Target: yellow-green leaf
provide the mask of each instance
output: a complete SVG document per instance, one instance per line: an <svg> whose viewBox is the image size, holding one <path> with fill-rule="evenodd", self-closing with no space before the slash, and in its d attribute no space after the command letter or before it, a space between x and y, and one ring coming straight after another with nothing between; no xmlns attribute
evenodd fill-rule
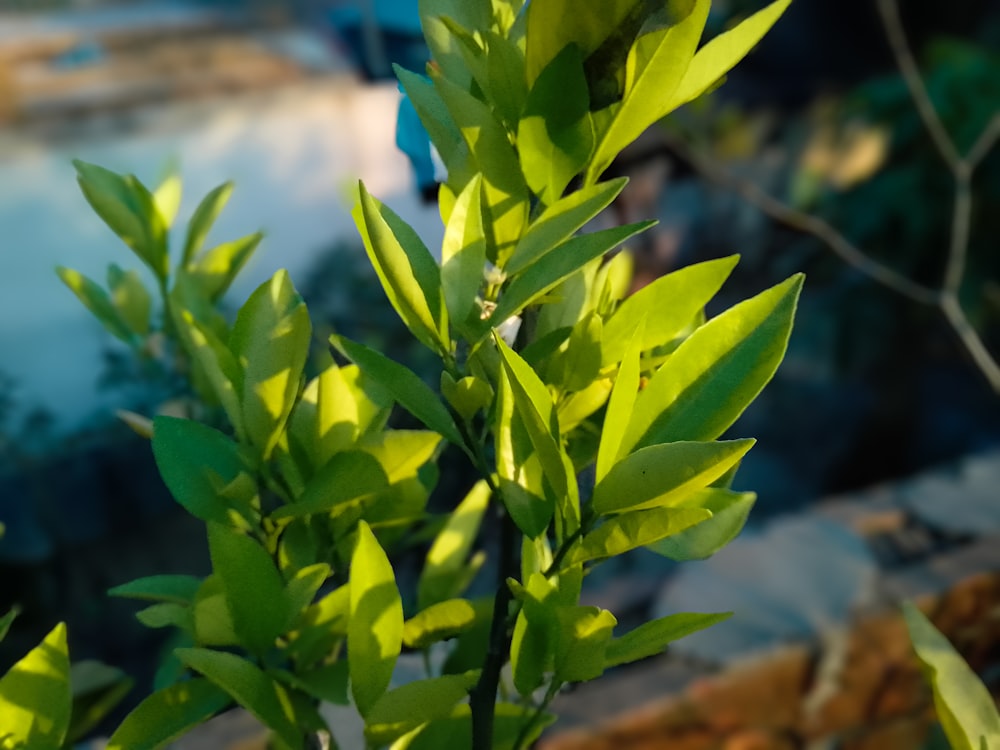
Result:
<svg viewBox="0 0 1000 750"><path fill-rule="evenodd" d="M107 750L158 750L214 716L232 703L229 694L204 678L194 678L171 685L152 694L142 701L121 723L108 742Z"/></svg>
<svg viewBox="0 0 1000 750"><path fill-rule="evenodd" d="M0 680L0 731L13 740L15 747L36 748L40 750L56 750L61 746L69 727L71 707L70 669L65 624L60 622L41 643L13 666Z"/></svg>

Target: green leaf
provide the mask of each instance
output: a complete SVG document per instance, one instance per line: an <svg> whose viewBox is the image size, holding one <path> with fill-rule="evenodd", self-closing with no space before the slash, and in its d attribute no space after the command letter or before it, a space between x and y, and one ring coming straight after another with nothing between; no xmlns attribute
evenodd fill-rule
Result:
<svg viewBox="0 0 1000 750"><path fill-rule="evenodd" d="M69 727L71 708L70 670L65 623L60 623L46 636L42 642L19 661L0 680L0 729L15 743L22 743L25 748L55 749L61 746Z"/></svg>
<svg viewBox="0 0 1000 750"><path fill-rule="evenodd" d="M681 613L660 618L646 623L613 640L608 644L605 654L605 668L629 663L661 653L669 643L729 618L731 613L708 614L688 613Z"/></svg>
<svg viewBox="0 0 1000 750"><path fill-rule="evenodd" d="M472 748L472 730L471 711L468 704L458 704L448 717L434 720L406 735L392 745L391 750L441 750L445 748ZM520 750L524 747L530 747L538 738L544 729L555 721L555 716L546 712L539 713L530 707L505 703L496 703L493 730L493 750ZM528 721L535 721L534 729L522 738L521 733Z"/></svg>
<svg viewBox="0 0 1000 750"><path fill-rule="evenodd" d="M204 580L195 597L191 610L191 619L193 623L193 642L200 646L215 646L226 647L240 645L240 640L236 634L230 609L228 605L224 586L219 576L211 575Z"/></svg>
<svg viewBox="0 0 1000 750"><path fill-rule="evenodd" d="M193 316L189 310L184 308L183 299L186 294L183 290L187 283L182 273L170 295L175 328L188 353L200 368L209 384L216 399L222 406L238 439L245 440L245 429L240 394L243 390L244 372L231 351L209 327Z"/></svg>
<svg viewBox="0 0 1000 750"><path fill-rule="evenodd" d="M587 534L569 557L568 564L579 564L590 560L614 557L635 548L648 545L681 532L704 522L712 517L711 511L701 508L663 507L623 513L609 518L595 530Z"/></svg>
<svg viewBox="0 0 1000 750"><path fill-rule="evenodd" d="M562 682L579 682L591 680L600 676L605 668L605 652L617 620L611 612L597 607L558 607L556 611L558 626L555 656L555 679Z"/></svg>
<svg viewBox="0 0 1000 750"><path fill-rule="evenodd" d="M147 187L133 175L126 175L124 180L133 197L138 213L145 229L145 242L141 256L159 280L165 281L170 272L167 242L167 228L156 206L154 197Z"/></svg>
<svg viewBox="0 0 1000 750"><path fill-rule="evenodd" d="M330 342L347 357L357 364L362 371L386 389L398 403L429 428L438 433L456 445L463 447L464 443L451 415L434 392L412 371L377 352L340 336L334 335Z"/></svg>
<svg viewBox="0 0 1000 750"><path fill-rule="evenodd" d="M146 264L161 278L166 277L162 259L158 257L152 227L147 224L146 207L136 187L138 182L98 166L74 159L73 164L77 171L77 179L85 198L104 223Z"/></svg>
<svg viewBox="0 0 1000 750"><path fill-rule="evenodd" d="M223 243L207 251L187 265L186 270L208 299L215 302L225 294L236 277L256 250L264 236L260 231L234 241Z"/></svg>
<svg viewBox="0 0 1000 750"><path fill-rule="evenodd" d="M428 552L425 564L418 583L418 608L424 609L433 604L444 601L460 594L456 585L462 580L467 558L477 536L492 493L486 480L479 480L452 513L447 516L446 523L436 537Z"/></svg>
<svg viewBox="0 0 1000 750"><path fill-rule="evenodd" d="M671 97L671 110L696 98L711 88L731 69L748 54L790 5L791 0L777 0L770 5L749 17L734 28L715 37L698 50L690 64L680 84Z"/></svg>
<svg viewBox="0 0 1000 750"><path fill-rule="evenodd" d="M350 563L350 619L348 625L348 659L350 670L352 695L360 713L366 717L389 685L394 667L401 649L404 622L401 601L390 562L366 523L362 520L358 525L357 543Z"/></svg>
<svg viewBox="0 0 1000 750"><path fill-rule="evenodd" d="M709 557L734 539L742 529L756 500L755 493L740 493L718 488L708 488L679 503L677 508L705 508L713 514L711 519L679 534L662 540L648 547L656 553L677 561L704 559Z"/></svg>
<svg viewBox="0 0 1000 750"><path fill-rule="evenodd" d="M571 180L587 165L594 147L593 125L589 113L589 94L580 51L576 45L570 45L559 52L544 68L531 87L517 131L517 145L521 168L528 185L544 205L551 205L558 200Z"/></svg>
<svg viewBox="0 0 1000 750"><path fill-rule="evenodd" d="M657 444L643 448L629 455L613 466L604 479L595 486L592 501L594 511L603 514L673 505L708 485L726 472L730 466L741 459L754 443L753 439L710 442L681 442Z"/></svg>
<svg viewBox="0 0 1000 750"><path fill-rule="evenodd" d="M222 525L208 522L208 538L213 570L223 585L226 601L236 634L249 650L259 655L273 647L276 639L285 629L292 613L285 595L284 583L269 553L256 541L241 532Z"/></svg>
<svg viewBox="0 0 1000 750"><path fill-rule="evenodd" d="M447 169L449 182L459 186L463 186L475 175L470 163L471 155L458 127L441 97L429 79L394 65L394 69L399 80ZM438 25L448 33L442 23Z"/></svg>
<svg viewBox="0 0 1000 750"><path fill-rule="evenodd" d="M130 582L113 588L108 591L108 595L141 600L171 602L184 605L190 604L193 600L198 588L201 584L201 580L196 577L187 575L155 575L134 580Z"/></svg>
<svg viewBox="0 0 1000 750"><path fill-rule="evenodd" d="M321 562L306 566L298 570L287 584L284 597L287 602L289 620L286 624L286 628L292 626L292 621L300 615L302 611L311 605L318 591L331 575L332 571L329 565Z"/></svg>
<svg viewBox="0 0 1000 750"><path fill-rule="evenodd" d="M552 518L555 508L555 501L544 488L542 464L516 407L511 380L505 369L501 369L499 377L494 430L496 461L500 498L515 524L528 538L536 538L544 532Z"/></svg>
<svg viewBox="0 0 1000 750"><path fill-rule="evenodd" d="M618 196L629 181L626 177L616 179L584 187L567 195L548 206L536 220L532 222L518 243L504 270L510 275L516 274L562 244L585 224L596 216Z"/></svg>
<svg viewBox="0 0 1000 750"><path fill-rule="evenodd" d="M107 750L158 750L214 716L232 703L229 695L211 682L200 677L171 685L152 694L146 698L125 718L108 742Z"/></svg>
<svg viewBox="0 0 1000 750"><path fill-rule="evenodd" d="M299 618L298 629L291 641L287 651L301 664L313 664L328 657L336 644L347 635L350 608L349 585L345 584L326 595L306 609Z"/></svg>
<svg viewBox="0 0 1000 750"><path fill-rule="evenodd" d="M166 175L157 187L153 193L154 206L164 226L167 230L172 226L180 206L182 195L182 181L176 169L176 164L170 164Z"/></svg>
<svg viewBox="0 0 1000 750"><path fill-rule="evenodd" d="M290 706L287 693L282 686L252 663L234 654L198 648L177 649L176 653L183 663L198 672L227 693L238 703L274 732L279 747L283 750L303 750L302 731L295 726L289 716Z"/></svg>
<svg viewBox="0 0 1000 750"><path fill-rule="evenodd" d="M575 43L585 57L595 51L623 23L640 0L607 0L589 5L584 13L574 0L532 0L527 9L527 41L526 60L529 85L533 84L552 59L571 43Z"/></svg>
<svg viewBox="0 0 1000 750"><path fill-rule="evenodd" d="M337 366L330 357L326 355L326 365L320 374L307 384L290 418L289 425L289 436L297 445L298 449L308 454L313 470L322 467L337 453L353 446L361 431L361 405L356 397L356 389L352 387L347 370L357 370L353 366L343 369Z"/></svg>
<svg viewBox="0 0 1000 750"><path fill-rule="evenodd" d="M320 700L339 705L348 705L348 664L346 660L342 659L336 662L309 670L301 671L295 674L284 671L276 672L275 675L291 686L308 694Z"/></svg>
<svg viewBox="0 0 1000 750"><path fill-rule="evenodd" d="M487 93L508 129L514 130L524 108L528 95L528 90L526 78L524 53L514 40L490 30L485 35L486 46L485 65L486 81L479 84Z"/></svg>
<svg viewBox="0 0 1000 750"><path fill-rule="evenodd" d="M610 396L601 433L596 464L595 482L600 482L608 473L620 457L621 444L629 422L638 393L640 381L640 357L645 334L646 318L639 317L634 323L634 328L629 338L626 350L621 360L621 365ZM615 346L618 342L606 337L608 346Z"/></svg>
<svg viewBox="0 0 1000 750"><path fill-rule="evenodd" d="M409 648L423 649L434 643L451 638L472 626L477 615L470 601L455 598L436 603L424 609L404 623L403 642Z"/></svg>
<svg viewBox="0 0 1000 750"><path fill-rule="evenodd" d="M460 675L447 675L415 681L386 692L376 703L366 717L365 736L370 743L380 746L393 741L429 721L449 716L454 705L464 698L475 684L479 675L478 670Z"/></svg>
<svg viewBox="0 0 1000 750"><path fill-rule="evenodd" d="M448 318L442 293L441 271L434 259L415 231L386 206L369 194L363 184L359 182L359 199L352 213L369 257L390 302L413 335L433 351L447 351L451 348L448 333Z"/></svg>
<svg viewBox="0 0 1000 750"><path fill-rule="evenodd" d="M622 451L629 451L657 443L685 440L710 440L719 436L732 424L772 377L784 355L803 278L798 275L722 313L699 328L677 348L658 370L637 398L634 413L622 443Z"/></svg>
<svg viewBox="0 0 1000 750"><path fill-rule="evenodd" d="M671 94L677 89L694 55L708 16L710 0L675 0L666 5L666 23L654 24L654 30L638 36L628 51L624 97L608 127L600 133L587 181L592 182L608 167L614 158L648 128L668 114L673 108Z"/></svg>
<svg viewBox="0 0 1000 750"><path fill-rule="evenodd" d="M60 278L101 323L108 332L128 344L133 344L135 340L135 335L121 317L111 298L103 288L94 281L72 269L56 266L56 272Z"/></svg>
<svg viewBox="0 0 1000 750"><path fill-rule="evenodd" d="M247 435L264 459L268 458L281 435L299 389L311 337L311 325L305 305L290 281L286 271L280 270L268 281L258 287L239 311L230 338L230 348L244 371L241 399L243 418Z"/></svg>
<svg viewBox="0 0 1000 750"><path fill-rule="evenodd" d="M455 382L446 370L441 373L441 388L442 394L450 405L463 419L470 420L479 410L488 410L493 401L494 393L487 380L473 376L466 376Z"/></svg>
<svg viewBox="0 0 1000 750"><path fill-rule="evenodd" d="M232 182L226 182L210 191L201 201L190 219L186 234L182 256L181 267L187 268L200 250L214 222L230 198L234 186Z"/></svg>
<svg viewBox="0 0 1000 750"><path fill-rule="evenodd" d="M145 608L136 613L136 619L145 626L152 629L171 627L176 627L182 630L191 630L191 610L187 605L183 605L172 602L161 602Z"/></svg>
<svg viewBox="0 0 1000 750"><path fill-rule="evenodd" d="M552 379L568 391L582 391L597 379L601 370L603 327L601 317L592 311L578 322L574 327L565 349L554 361Z"/></svg>
<svg viewBox="0 0 1000 750"><path fill-rule="evenodd" d="M622 361L628 340L640 320L645 318L646 322L640 348L643 352L669 343L684 331L715 295L738 261L738 255L692 265L661 277L627 298L606 323L602 365L606 366Z"/></svg>
<svg viewBox="0 0 1000 750"><path fill-rule="evenodd" d="M20 609L15 605L2 617L0 617L0 641L2 641L6 636L13 622L20 613Z"/></svg>
<svg viewBox="0 0 1000 750"><path fill-rule="evenodd" d="M336 454L314 475L297 501L276 509L271 515L271 519L296 518L315 513L325 513L348 504L370 498L388 486L386 475L378 461L368 452L353 450Z"/></svg>
<svg viewBox="0 0 1000 750"><path fill-rule="evenodd" d="M914 604L906 601L903 605L903 613L913 645L925 676L932 688L938 717L953 750L983 750L1000 746L1000 718L994 700L982 682L949 642Z"/></svg>
<svg viewBox="0 0 1000 750"><path fill-rule="evenodd" d="M152 447L157 466L164 482L177 502L196 517L204 521L213 521L224 524L229 522L231 504L220 495L221 489L237 478L245 467L237 444L214 429L193 421L159 415L154 420Z"/></svg>
<svg viewBox="0 0 1000 750"><path fill-rule="evenodd" d="M602 378L593 381L581 390L571 394L560 402L557 412L561 432L564 436L569 434L585 420L600 409L607 402L612 390L612 382L610 378Z"/></svg>
<svg viewBox="0 0 1000 750"><path fill-rule="evenodd" d="M482 284L486 258L486 244L481 205L482 179L477 175L465 187L456 200L448 221L442 245L442 262L440 274L444 297L450 318L456 326L462 326L467 319L477 311L476 297Z"/></svg>
<svg viewBox="0 0 1000 750"><path fill-rule="evenodd" d="M453 38L441 18L446 17L471 32L484 31L490 26L490 4L482 0L419 0L418 5L424 36L433 58L449 78L459 85L466 86L471 80L464 59Z"/></svg>
<svg viewBox="0 0 1000 750"><path fill-rule="evenodd" d="M518 158L505 129L496 119L488 106L463 88L439 76L434 79L437 90L459 128L473 158L483 176L484 186L487 250L488 260L502 268L527 225L529 210L529 192L518 164Z"/></svg>
<svg viewBox="0 0 1000 750"><path fill-rule="evenodd" d="M530 576L523 590L522 608L517 618L511 644L511 663L514 684L520 695L529 696L542 684L545 672L552 668L556 647L555 643L557 623L555 612L556 589L540 572Z"/></svg>
<svg viewBox="0 0 1000 750"><path fill-rule="evenodd" d="M149 331L152 300L138 273L134 270L124 271L115 264L110 264L108 272L108 281L111 294L110 298L120 320L124 322L130 330L139 335L146 335Z"/></svg>
<svg viewBox="0 0 1000 750"><path fill-rule="evenodd" d="M490 319L490 325L496 326L538 299L589 262L603 255L631 237L654 225L656 221L646 221L573 237L558 247L557 251L549 252L512 279L500 297L497 307Z"/></svg>
<svg viewBox="0 0 1000 750"><path fill-rule="evenodd" d="M70 672L70 682L73 694L70 725L65 740L70 743L75 743L95 729L100 722L105 719L132 689L135 682L122 671L93 660L84 660L72 664Z"/></svg>

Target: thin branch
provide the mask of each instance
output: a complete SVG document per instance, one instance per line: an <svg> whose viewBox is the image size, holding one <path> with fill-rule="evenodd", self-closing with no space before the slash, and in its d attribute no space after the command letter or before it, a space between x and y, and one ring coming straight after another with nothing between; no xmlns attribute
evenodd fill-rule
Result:
<svg viewBox="0 0 1000 750"><path fill-rule="evenodd" d="M914 301L929 305L938 305L940 295L938 291L912 281L897 271L873 259L852 243L825 220L796 209L772 196L750 181L738 177L714 164L712 160L698 153L681 139L667 132L665 136L673 149L693 166L701 174L717 184L731 189L771 218L794 229L811 235L820 240L845 262L881 284Z"/></svg>
<svg viewBox="0 0 1000 750"><path fill-rule="evenodd" d="M908 44L896 1L892 0L878 0L877 5L882 18L888 40L900 71L907 86L918 112L942 157L953 171L962 160L953 141L945 129L936 109L933 105Z"/></svg>
<svg viewBox="0 0 1000 750"><path fill-rule="evenodd" d="M940 306L942 311L975 363L996 393L1000 394L1000 366L985 346L981 338L966 316L959 302L957 295L948 293L942 296Z"/></svg>
<svg viewBox="0 0 1000 750"><path fill-rule="evenodd" d="M943 292L957 296L964 276L971 228L972 201L971 186L971 176L967 171L962 174L955 173L956 189L952 219L951 236L944 277Z"/></svg>
<svg viewBox="0 0 1000 750"><path fill-rule="evenodd" d="M981 133L965 157L964 161L970 173L979 163L992 149L1000 138L1000 113L996 113Z"/></svg>

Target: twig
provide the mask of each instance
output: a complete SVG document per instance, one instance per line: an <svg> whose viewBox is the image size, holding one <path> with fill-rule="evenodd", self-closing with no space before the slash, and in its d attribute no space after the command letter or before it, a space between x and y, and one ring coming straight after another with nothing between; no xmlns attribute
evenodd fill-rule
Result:
<svg viewBox="0 0 1000 750"><path fill-rule="evenodd" d="M936 289L918 283L869 256L823 219L796 209L772 196L750 181L742 179L719 167L709 158L687 144L684 139L667 132L663 133L671 147L704 177L734 191L764 213L782 224L815 237L845 262L884 286L916 302L938 308L994 391L1000 395L1000 365L987 348L962 308L959 295L965 272L971 228L972 204L972 177L975 169L1000 139L1000 112L993 116L964 157L960 155L931 100L908 45L895 0L878 0L878 6L892 51L919 115L955 180L955 195L948 251L942 288Z"/></svg>

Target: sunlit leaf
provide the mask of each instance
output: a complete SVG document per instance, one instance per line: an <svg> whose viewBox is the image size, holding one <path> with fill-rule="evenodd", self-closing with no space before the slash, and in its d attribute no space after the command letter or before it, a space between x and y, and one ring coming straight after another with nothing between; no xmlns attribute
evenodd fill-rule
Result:
<svg viewBox="0 0 1000 750"><path fill-rule="evenodd" d="M569 194L547 207L537 219L532 222L518 243L512 256L505 266L507 274L515 274L560 245L585 224L596 216L620 194L627 182L627 178L623 177L582 188Z"/></svg>
<svg viewBox="0 0 1000 750"><path fill-rule="evenodd" d="M108 279L111 301L120 318L128 327L132 331L140 335L146 335L149 331L152 300L138 273L134 270L124 271L115 264L110 264L108 272Z"/></svg>
<svg viewBox="0 0 1000 750"><path fill-rule="evenodd" d="M720 34L700 48L688 67L680 85L671 97L671 109L696 98L713 86L718 80L748 54L790 5L791 0L778 0L743 21L734 28Z"/></svg>
<svg viewBox="0 0 1000 750"><path fill-rule="evenodd" d="M242 412L247 435L264 459L269 457L283 430L298 391L309 348L311 325L305 304L293 286L286 271L280 270L269 280L256 289L239 311L230 338L230 348L244 371L242 394Z"/></svg>
<svg viewBox="0 0 1000 750"><path fill-rule="evenodd" d="M557 607L556 612L559 634L556 640L555 663L555 679L566 682L580 682L598 678L605 670L605 652L617 620L610 611L596 607L574 607Z"/></svg>
<svg viewBox="0 0 1000 750"><path fill-rule="evenodd" d="M433 257L414 230L386 206L368 193L363 184L359 182L359 199L352 213L370 259L389 301L413 335L434 351L447 351L450 345L448 337L448 319L442 292L441 272Z"/></svg>
<svg viewBox="0 0 1000 750"><path fill-rule="evenodd" d="M475 611L471 603L464 599L450 599L429 606L404 623L403 641L406 646L412 648L425 648L436 642L452 638L468 628L475 622L476 616Z"/></svg>
<svg viewBox="0 0 1000 750"><path fill-rule="evenodd" d="M430 429L440 434L453 443L460 446L464 444L452 417L436 395L419 377L406 367L391 360L380 353L340 336L332 336L331 343L358 365L360 369L385 388L399 404L416 417Z"/></svg>
<svg viewBox="0 0 1000 750"><path fill-rule="evenodd" d="M486 258L486 243L481 204L482 181L477 175L466 186L457 198L446 228L442 246L441 283L449 316L456 326L461 326L476 310L476 297L482 284Z"/></svg>
<svg viewBox="0 0 1000 750"><path fill-rule="evenodd" d="M803 277L796 275L784 282L724 312L700 327L678 347L650 380L637 399L633 416L622 443L623 450L628 451L657 443L684 440L712 440L732 424L772 377L785 353Z"/></svg>
<svg viewBox="0 0 1000 750"><path fill-rule="evenodd" d="M522 696L529 696L542 684L545 672L552 669L555 657L557 623L554 604L557 589L540 573L535 573L529 579L525 587L521 610L516 621L511 644L511 665L515 687Z"/></svg>
<svg viewBox="0 0 1000 750"><path fill-rule="evenodd" d="M456 585L461 582L469 553L475 541L490 499L491 491L485 480L479 480L453 512L448 515L445 525L437 535L427 554L426 561L418 583L418 608L423 609L435 603L444 601L460 594Z"/></svg>
<svg viewBox="0 0 1000 750"><path fill-rule="evenodd" d="M606 322L604 345L602 349L602 364L606 366L622 360L628 341L640 320L645 319L644 332L639 350L643 352L669 343L685 329L715 295L738 261L737 255L691 265L661 277L627 298Z"/></svg>
<svg viewBox="0 0 1000 750"><path fill-rule="evenodd" d="M264 236L260 231L239 239L218 245L204 253L191 262L187 268L187 272L200 287L205 295L214 302L223 296L241 270L256 250Z"/></svg>
<svg viewBox="0 0 1000 750"><path fill-rule="evenodd" d="M0 680L0 729L15 743L15 747L55 749L60 747L68 730L71 710L70 667L65 624L60 623L46 636L42 642L14 665Z"/></svg>
<svg viewBox="0 0 1000 750"><path fill-rule="evenodd" d="M618 373L610 396L601 434L596 465L595 481L600 482L607 474L619 458L621 443L632 415L632 410L638 393L640 381L640 356L645 334L646 318L640 317L635 320L633 330L629 336ZM607 338L607 347L617 346L618 342Z"/></svg>
<svg viewBox="0 0 1000 750"><path fill-rule="evenodd" d="M932 687L938 717L953 750L983 750L1000 746L1000 718L994 701L987 688L949 642L914 604L907 602L903 604L903 612L913 645L925 676Z"/></svg>
<svg viewBox="0 0 1000 750"><path fill-rule="evenodd" d="M360 713L366 717L387 688L401 648L404 622L400 596L391 564L366 523L362 521L358 526L358 536L350 567L350 618L348 626L348 658L350 669L352 695Z"/></svg>

